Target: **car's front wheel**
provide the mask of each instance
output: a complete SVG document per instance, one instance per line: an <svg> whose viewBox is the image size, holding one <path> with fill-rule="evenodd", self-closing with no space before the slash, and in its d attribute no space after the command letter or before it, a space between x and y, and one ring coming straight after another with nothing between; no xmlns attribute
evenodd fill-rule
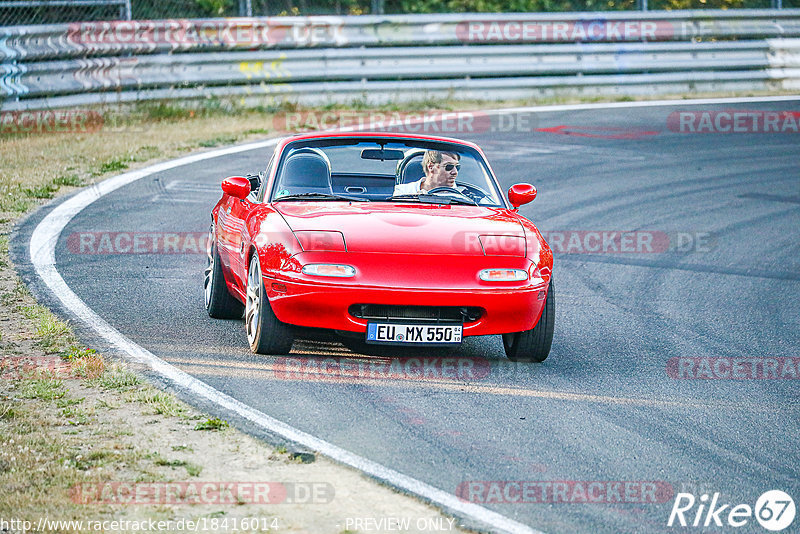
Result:
<svg viewBox="0 0 800 534"><path fill-rule="evenodd" d="M234 297L229 292L225 282L218 250L216 244L212 226L209 244L207 248L207 263L204 280L205 306L210 317L220 319L241 319L245 307Z"/></svg>
<svg viewBox="0 0 800 534"><path fill-rule="evenodd" d="M542 362L548 357L552 343L555 314L555 297L554 284L551 276L544 308L538 322L533 329L521 332L503 334L503 343L507 357L512 361L527 362Z"/></svg>
<svg viewBox="0 0 800 534"><path fill-rule="evenodd" d="M260 354L285 354L289 352L293 343L293 332L291 327L279 321L272 310L265 289L258 255L253 253L248 271L246 294L245 321L247 336L252 352Z"/></svg>

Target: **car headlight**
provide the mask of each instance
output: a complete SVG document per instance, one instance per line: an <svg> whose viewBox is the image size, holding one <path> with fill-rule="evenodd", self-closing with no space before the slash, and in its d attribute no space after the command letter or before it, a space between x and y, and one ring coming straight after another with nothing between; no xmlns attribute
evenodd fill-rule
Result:
<svg viewBox="0 0 800 534"><path fill-rule="evenodd" d="M308 275L334 277L353 277L356 273L355 268L349 265L335 264L308 264L302 267L302 273Z"/></svg>
<svg viewBox="0 0 800 534"><path fill-rule="evenodd" d="M507 281L522 281L528 279L528 274L525 270L519 269L508 269L498 268L496 269L484 269L479 272L479 278L484 281L494 282L498 281L502 282Z"/></svg>

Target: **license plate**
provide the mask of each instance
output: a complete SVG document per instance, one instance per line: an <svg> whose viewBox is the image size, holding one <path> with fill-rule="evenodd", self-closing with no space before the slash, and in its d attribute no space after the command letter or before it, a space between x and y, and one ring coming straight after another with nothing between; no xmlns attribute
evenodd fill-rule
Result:
<svg viewBox="0 0 800 534"><path fill-rule="evenodd" d="M366 337L366 343L421 344L456 344L461 343L462 335L462 325L431 325L376 323L368 323Z"/></svg>

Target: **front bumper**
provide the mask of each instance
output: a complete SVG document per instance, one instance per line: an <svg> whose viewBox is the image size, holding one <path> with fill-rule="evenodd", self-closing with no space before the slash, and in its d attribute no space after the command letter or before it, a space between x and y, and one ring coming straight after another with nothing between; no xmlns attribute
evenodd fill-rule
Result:
<svg viewBox="0 0 800 534"><path fill-rule="evenodd" d="M381 287L349 287L340 283L332 284L291 281L264 276L264 282L273 311L279 320L292 325L365 333L368 320L355 317L349 313L350 306L356 304L377 304L401 306L438 306L477 307L482 309L481 317L475 321L464 323L463 336L472 336L498 334L523 331L533 328L541 316L550 277L546 275L541 283L523 287L459 289L396 289Z"/></svg>

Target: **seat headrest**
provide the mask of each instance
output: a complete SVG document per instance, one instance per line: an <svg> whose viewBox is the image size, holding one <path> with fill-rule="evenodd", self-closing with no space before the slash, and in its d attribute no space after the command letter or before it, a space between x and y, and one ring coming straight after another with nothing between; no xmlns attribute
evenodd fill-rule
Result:
<svg viewBox="0 0 800 534"><path fill-rule="evenodd" d="M403 184L414 182L419 180L424 176L424 172L422 164L423 157L421 155L414 158L405 165L400 178L400 183Z"/></svg>
<svg viewBox="0 0 800 534"><path fill-rule="evenodd" d="M281 189L289 189L293 194L311 191L332 192L330 167L328 159L314 151L301 149L302 150L290 155L285 164L282 172Z"/></svg>

